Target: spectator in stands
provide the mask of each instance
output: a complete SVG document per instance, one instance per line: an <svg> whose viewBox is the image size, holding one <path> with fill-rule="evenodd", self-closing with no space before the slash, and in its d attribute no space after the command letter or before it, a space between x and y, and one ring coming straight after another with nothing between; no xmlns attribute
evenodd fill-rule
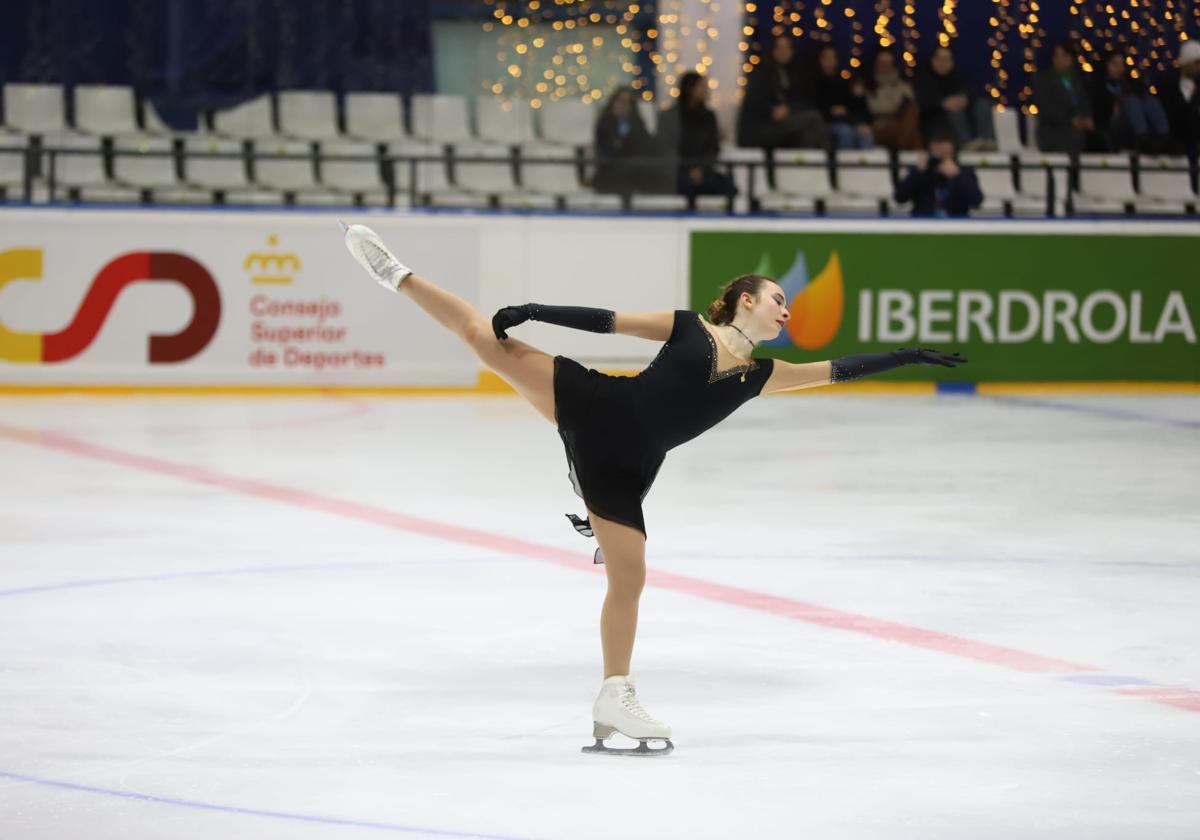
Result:
<svg viewBox="0 0 1200 840"><path fill-rule="evenodd" d="M937 133L950 133L958 147L970 150L994 150L996 146L990 103L983 99L972 98L966 85L956 68L953 53L947 46L934 47L926 70L918 77L915 91L920 113L920 126L922 134L927 137Z"/></svg>
<svg viewBox="0 0 1200 840"><path fill-rule="evenodd" d="M927 154L923 155L896 187L894 195L896 202L912 202L912 216L917 217L966 217L971 208L979 206L984 198L973 168L957 164L955 143L952 134L943 130L932 134Z"/></svg>
<svg viewBox="0 0 1200 840"><path fill-rule="evenodd" d="M612 94L599 115L595 128L595 153L597 161L593 185L597 192L614 193L629 193L642 190L653 183L657 169L662 169L650 160L656 156L657 148L641 117L636 104L638 95L631 87L620 87Z"/></svg>
<svg viewBox="0 0 1200 840"><path fill-rule="evenodd" d="M689 197L700 194L713 195L729 195L733 190L732 180L726 173L718 171L715 166L719 153L720 140L716 114L707 106L708 86L700 73L689 71L680 80L679 95L674 106L660 116L658 130L659 141L664 150L677 158L676 179L678 192Z"/></svg>
<svg viewBox="0 0 1200 840"><path fill-rule="evenodd" d="M1123 149L1153 153L1166 151L1170 130L1166 114L1160 101L1150 95L1140 80L1128 76L1126 56L1114 50L1105 56L1100 71L1094 74L1091 96L1091 108L1095 128L1086 141L1089 148L1095 151L1114 151Z"/></svg>
<svg viewBox="0 0 1200 840"><path fill-rule="evenodd" d="M817 69L813 85L813 99L824 120L837 148L852 148L865 149L874 147L874 140L871 119L865 101L861 82L843 77L838 51L833 44L825 44L819 49Z"/></svg>
<svg viewBox="0 0 1200 840"><path fill-rule="evenodd" d="M1050 64L1037 74L1034 81L1033 92L1037 113L1037 142L1040 150L1048 152L1063 152L1077 154L1083 151L1086 133L1095 129L1087 86L1077 64L1074 47L1068 40L1053 45Z"/></svg>
<svg viewBox="0 0 1200 840"><path fill-rule="evenodd" d="M745 97L739 114L737 136L739 146L758 147L827 148L828 136L822 116L813 106L809 91L794 55L794 48L790 38L782 36L773 40L771 54L748 76Z"/></svg>
<svg viewBox="0 0 1200 840"><path fill-rule="evenodd" d="M1187 40L1181 44L1176 62L1178 73L1162 81L1160 94L1163 106L1169 120L1173 149L1195 159L1200 151L1200 43L1193 40Z"/></svg>
<svg viewBox="0 0 1200 840"><path fill-rule="evenodd" d="M911 84L900 75L896 54L888 49L880 49L874 54L871 70L866 79L865 88L866 103L873 120L873 133L875 143L889 148L910 150L921 148L919 117L915 94Z"/></svg>

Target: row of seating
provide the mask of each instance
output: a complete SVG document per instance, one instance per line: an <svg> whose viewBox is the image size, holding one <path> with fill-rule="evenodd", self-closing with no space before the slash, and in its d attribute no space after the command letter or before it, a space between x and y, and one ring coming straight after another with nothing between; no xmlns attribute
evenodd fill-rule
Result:
<svg viewBox="0 0 1200 840"><path fill-rule="evenodd" d="M21 200L28 181L38 201L120 202L404 206L413 204L439 207L682 211L690 208L685 198L675 195L614 195L593 193L586 185L592 165L576 151L560 147L463 153L460 148L429 146L412 155L381 155L375 144L340 141L319 146L306 142L240 141L210 137L170 138L119 138L109 141L68 133L31 144L0 142L0 188L8 200ZM986 199L980 212L990 215L1068 215L1076 213L1196 213L1195 177L1184 158L1084 155L1074 161L1065 155L1038 154L963 153L959 162L975 167ZM894 185L917 160L914 152L893 156L885 150L824 152L779 150L767 157L761 150L731 149L722 158L738 185L735 212L892 214ZM724 213L730 207L725 196L700 197L694 209Z"/></svg>
<svg viewBox="0 0 1200 840"><path fill-rule="evenodd" d="M1005 216L1134 213L1162 215L1196 213L1196 178L1187 158L1114 154L1087 154L1074 157L1056 153L1026 152L1018 154L986 153L960 153L958 162L975 168L984 198L980 213ZM892 211L894 186L919 159L920 152L902 152L894 158L885 150L843 151L828 157L820 151L776 151L764 190L756 190L761 210L781 212L878 212L886 216Z"/></svg>
<svg viewBox="0 0 1200 840"><path fill-rule="evenodd" d="M548 102L535 111L527 101L486 96L476 99L473 118L466 97L447 94L414 94L408 106L398 94L365 92L344 94L340 122L337 95L330 91L284 91L256 97L232 108L202 115L201 131L232 139L324 141L351 140L387 144L404 143L521 145L533 142L566 146L590 146L597 108L572 97ZM62 134L70 130L95 136L173 135L150 101L139 103L132 87L79 85L73 88L74 124L67 124L67 93L61 85L9 84L3 86L4 130L29 135ZM651 102L641 102L643 116L653 129L655 110Z"/></svg>

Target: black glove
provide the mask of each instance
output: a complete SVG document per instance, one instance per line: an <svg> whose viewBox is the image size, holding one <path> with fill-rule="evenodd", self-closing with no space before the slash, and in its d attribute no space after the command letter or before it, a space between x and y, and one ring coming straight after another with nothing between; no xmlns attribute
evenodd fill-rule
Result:
<svg viewBox="0 0 1200 840"><path fill-rule="evenodd" d="M954 367L968 361L958 353L948 354L925 348L902 348L896 351L881 353L859 354L831 360L831 382L840 382L886 371L910 364L936 365Z"/></svg>
<svg viewBox="0 0 1200 840"><path fill-rule="evenodd" d="M508 339L507 330L529 320L531 316L527 306L511 306L502 308L495 313L492 319L493 332L499 340Z"/></svg>
<svg viewBox="0 0 1200 840"><path fill-rule="evenodd" d="M496 312L492 320L493 330L498 339L503 340L507 338L507 330L528 320L535 320L581 330L599 333L613 333L615 325L615 313L611 310L585 307L551 306L531 303L525 305L505 307Z"/></svg>

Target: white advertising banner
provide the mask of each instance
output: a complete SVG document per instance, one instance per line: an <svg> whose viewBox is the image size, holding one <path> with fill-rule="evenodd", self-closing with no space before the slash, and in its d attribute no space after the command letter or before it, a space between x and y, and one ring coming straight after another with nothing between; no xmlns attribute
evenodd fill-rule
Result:
<svg viewBox="0 0 1200 840"><path fill-rule="evenodd" d="M137 385L470 386L476 384L478 364L452 335L373 283L347 253L335 215L290 213L9 211L0 216L0 383ZM439 284L472 302L478 301L479 241L477 225L469 219L412 219L378 216L369 222L411 265L434 267Z"/></svg>

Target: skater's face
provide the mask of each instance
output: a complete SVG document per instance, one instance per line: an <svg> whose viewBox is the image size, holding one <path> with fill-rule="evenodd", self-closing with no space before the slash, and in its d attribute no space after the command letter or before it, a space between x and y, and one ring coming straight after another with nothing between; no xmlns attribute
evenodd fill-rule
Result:
<svg viewBox="0 0 1200 840"><path fill-rule="evenodd" d="M1056 46L1053 51L1052 58L1054 70L1059 73L1064 73L1071 69L1074 62L1074 56L1068 51L1060 46Z"/></svg>
<svg viewBox="0 0 1200 840"><path fill-rule="evenodd" d="M942 76L949 75L954 69L955 64L953 54L948 48L943 47L935 49L932 57L931 66L935 73Z"/></svg>
<svg viewBox="0 0 1200 840"><path fill-rule="evenodd" d="M790 318L786 296L782 288L776 283L768 281L761 284L757 297L752 297L747 293L743 293L741 300L743 306L751 316L754 325L762 328L757 330L758 334L773 338L778 336Z"/></svg>

